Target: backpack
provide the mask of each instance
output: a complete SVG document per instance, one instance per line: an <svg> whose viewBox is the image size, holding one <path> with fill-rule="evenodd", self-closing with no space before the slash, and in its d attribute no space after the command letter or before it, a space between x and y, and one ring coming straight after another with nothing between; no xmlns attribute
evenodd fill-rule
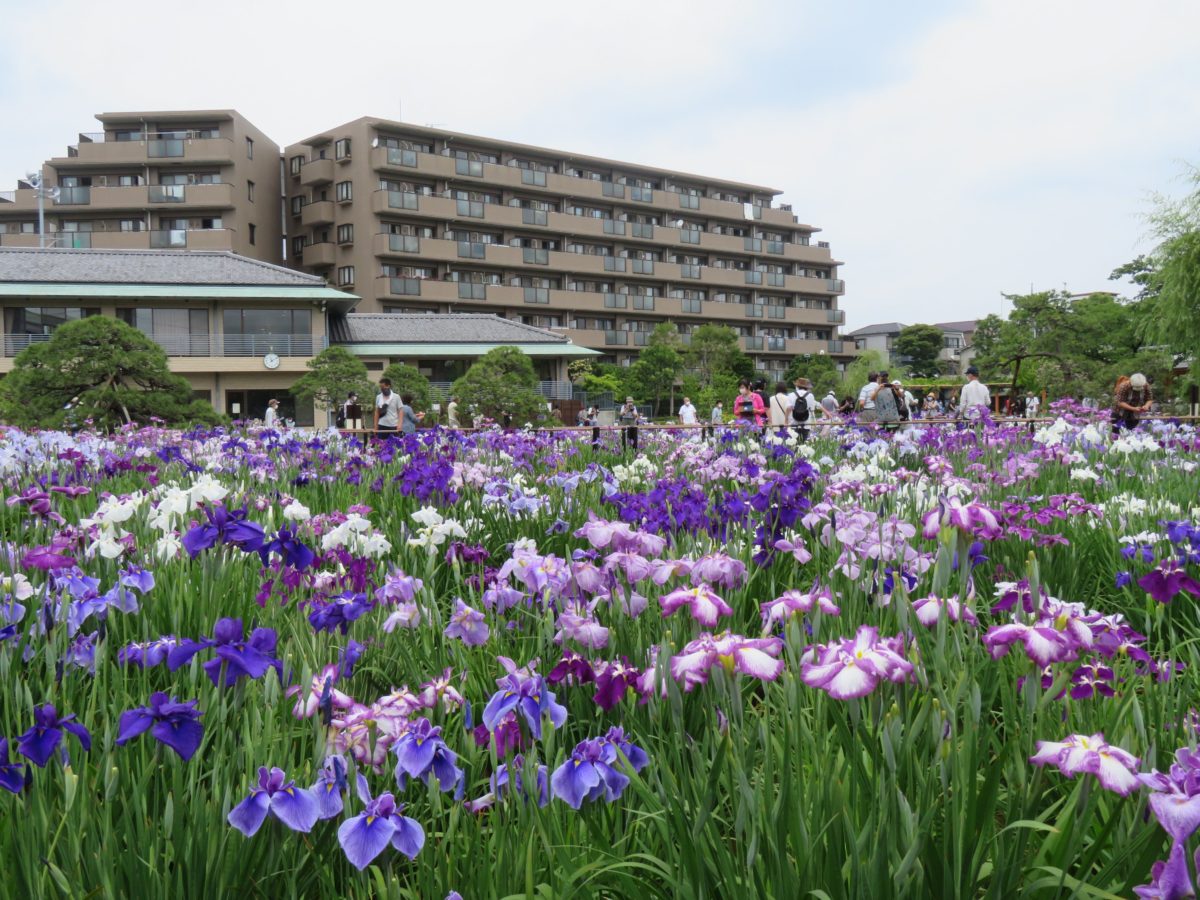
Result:
<svg viewBox="0 0 1200 900"><path fill-rule="evenodd" d="M792 408L792 420L799 423L807 422L810 417L810 413L808 401L805 392L798 392L794 406Z"/></svg>
<svg viewBox="0 0 1200 900"><path fill-rule="evenodd" d="M344 406L339 408L335 416L335 426L339 429L345 428L346 423L345 408Z"/></svg>

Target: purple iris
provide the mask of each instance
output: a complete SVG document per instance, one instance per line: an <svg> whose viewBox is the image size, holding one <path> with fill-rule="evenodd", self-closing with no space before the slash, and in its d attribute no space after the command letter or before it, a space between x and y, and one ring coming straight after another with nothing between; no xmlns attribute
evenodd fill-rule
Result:
<svg viewBox="0 0 1200 900"><path fill-rule="evenodd" d="M202 712L197 709L197 700L181 702L163 692L156 692L151 695L149 705L122 712L120 719L118 736L114 744L120 746L149 730L154 738L172 749L185 761L190 760L200 745L203 735L203 727L199 721Z"/></svg>
<svg viewBox="0 0 1200 900"><path fill-rule="evenodd" d="M604 798L608 803L618 799L630 780L622 770L622 756L634 773L638 772L649 762L646 754L627 740L620 728L613 728L606 736L584 740L579 743L565 762L555 770L550 779L553 795L578 810L584 802Z"/></svg>
<svg viewBox="0 0 1200 900"><path fill-rule="evenodd" d="M25 778L26 766L22 763L11 763L8 740L0 737L0 787L5 789L15 794L20 793L25 784Z"/></svg>
<svg viewBox="0 0 1200 900"><path fill-rule="evenodd" d="M35 724L18 738L18 751L38 766L43 767L63 741L63 731L71 733L78 739L84 751L90 751L91 737L87 729L82 725L74 721L76 715L72 714L60 718L55 707L51 703L34 707Z"/></svg>
<svg viewBox="0 0 1200 900"><path fill-rule="evenodd" d="M490 698L482 715L482 723L489 732L494 732L498 723L507 713L516 711L523 715L534 738L541 739L543 718L548 715L553 728L560 728L567 718L566 708L557 702L554 694L547 687L544 678L523 678L513 673L500 681L501 689Z"/></svg>
<svg viewBox="0 0 1200 900"><path fill-rule="evenodd" d="M431 774L436 779L440 790L447 791L462 786L464 778L462 770L456 766L456 754L449 748L441 737L442 729L431 725L427 718L421 718L402 735L393 747L397 757L395 775L399 789L404 790L408 777L421 779L428 785Z"/></svg>
<svg viewBox="0 0 1200 900"><path fill-rule="evenodd" d="M1181 843L1177 842L1173 844L1167 860L1154 862L1151 871L1151 884L1133 887L1134 893L1144 900L1184 900L1195 895L1189 872L1185 846ZM1200 871L1200 847L1194 855L1194 863Z"/></svg>
<svg viewBox="0 0 1200 900"><path fill-rule="evenodd" d="M221 673L224 667L223 687L230 687L243 677L254 679L262 677L268 669L274 667L282 680L282 665L279 659L274 657L277 641L276 630L269 628L256 628L245 641L241 619L222 618L215 624L212 638L182 641L168 652L167 661L168 669L174 672L203 650L213 647L214 657L202 666L215 686L222 686Z"/></svg>
<svg viewBox="0 0 1200 900"><path fill-rule="evenodd" d="M1138 585L1159 603L1168 603L1178 594L1183 591L1200 598L1200 584L1194 579L1180 566L1165 559L1158 567L1138 580Z"/></svg>
<svg viewBox="0 0 1200 900"><path fill-rule="evenodd" d="M355 621L371 608L364 593L347 591L323 603L315 602L308 618L311 625L316 632L339 630L343 635L347 633L351 622Z"/></svg>
<svg viewBox="0 0 1200 900"><path fill-rule="evenodd" d="M503 765L494 773L491 779L492 794L496 797L502 797L511 788L521 797L527 797L523 776L524 758L521 754L513 758L509 764ZM544 807L548 804L550 797L548 779L548 768L544 765L538 765L536 771L537 803L539 807Z"/></svg>
<svg viewBox="0 0 1200 900"><path fill-rule="evenodd" d="M59 552L61 548L52 545L33 548L25 553L21 561L21 568L35 568L43 570L50 570L68 568L76 565L75 559Z"/></svg>
<svg viewBox="0 0 1200 900"><path fill-rule="evenodd" d="M152 668L165 661L170 651L180 644L178 640L174 635L165 635L157 639L146 642L133 642L122 648L118 652L117 658L119 663L136 665L140 668Z"/></svg>
<svg viewBox="0 0 1200 900"><path fill-rule="evenodd" d="M343 812L344 804L342 796L348 789L345 760L342 756L334 754L326 758L321 771L318 774L318 781L309 789L317 798L320 808L319 818L323 820L335 817Z"/></svg>
<svg viewBox="0 0 1200 900"><path fill-rule="evenodd" d="M489 635L489 628L482 613L469 607L460 599L455 599L455 610L450 617L450 623L444 630L444 636L448 638L460 638L466 646L479 646L487 642Z"/></svg>
<svg viewBox="0 0 1200 900"><path fill-rule="evenodd" d="M286 775L280 768L259 767L258 785L247 798L231 810L227 817L228 823L249 838L259 830L269 813L293 831L308 833L321 815L321 803L312 791L296 787L294 781L285 781Z"/></svg>
<svg viewBox="0 0 1200 900"><path fill-rule="evenodd" d="M275 553L281 557L284 566L290 566L301 572L310 567L315 559L315 554L309 547L297 540L295 534L287 529L280 529L270 541L260 546L257 550L264 566L268 564L270 554Z"/></svg>
<svg viewBox="0 0 1200 900"><path fill-rule="evenodd" d="M347 820L338 829L339 842L350 862L361 872L390 844L410 859L414 859L424 845L425 837L422 827L416 820L402 815L403 805L398 806L390 792L372 799L365 779L360 772L357 776L357 792L366 806L362 813Z"/></svg>
<svg viewBox="0 0 1200 900"><path fill-rule="evenodd" d="M208 549L219 543L230 544L246 552L255 552L264 544L265 536L262 527L247 520L245 509L230 510L222 505L216 505L206 510L208 523L194 526L182 537L182 544L192 558L196 558L201 551Z"/></svg>

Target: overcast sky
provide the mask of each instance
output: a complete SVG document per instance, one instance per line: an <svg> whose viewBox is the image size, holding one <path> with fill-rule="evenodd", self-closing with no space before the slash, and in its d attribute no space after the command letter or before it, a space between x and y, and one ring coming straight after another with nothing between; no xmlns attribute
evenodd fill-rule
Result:
<svg viewBox="0 0 1200 900"><path fill-rule="evenodd" d="M1149 191L1178 192L1184 160L1200 164L1200 2L1196 0L919 0L640 0L429 3L227 0L181 4L132 0L0 0L5 45L0 57L0 190L98 125L92 117L100 111L234 107L282 145L360 116L372 115L768 185L781 189L802 221L820 227L844 266L848 329L879 321L927 322L971 318L1001 311L1001 291L1109 289L1108 272L1146 248L1144 223Z"/></svg>

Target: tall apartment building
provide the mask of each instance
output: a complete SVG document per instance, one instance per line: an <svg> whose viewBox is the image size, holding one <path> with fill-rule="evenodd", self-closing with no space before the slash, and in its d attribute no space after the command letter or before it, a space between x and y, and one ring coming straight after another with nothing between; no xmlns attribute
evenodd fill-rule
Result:
<svg viewBox="0 0 1200 900"><path fill-rule="evenodd" d="M289 263L362 297L359 312L486 312L563 332L577 344L601 351L608 360L628 365L659 321L675 321L685 341L701 324L717 322L734 328L762 371L781 374L796 353L828 353L842 363L853 356L853 343L839 340L841 280L828 243L812 239L818 229L800 222L788 206L771 206L779 190L366 117L295 143L284 150L285 214Z"/></svg>
<svg viewBox="0 0 1200 900"><path fill-rule="evenodd" d="M42 165L47 246L64 248L225 250L269 262L282 262L279 146L234 110L104 113L97 116L103 131L79 134L64 156L52 158ZM27 181L20 181L15 191L0 192L0 246L39 247L37 193Z"/></svg>

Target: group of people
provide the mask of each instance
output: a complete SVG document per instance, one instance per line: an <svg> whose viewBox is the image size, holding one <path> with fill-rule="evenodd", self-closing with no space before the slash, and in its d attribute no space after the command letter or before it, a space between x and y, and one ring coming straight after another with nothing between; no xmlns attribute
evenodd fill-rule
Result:
<svg viewBox="0 0 1200 900"><path fill-rule="evenodd" d="M921 415L928 416L944 415L957 418L977 419L991 408L991 396L987 385L980 381L978 368L970 365L965 371L966 381L960 390L957 399L951 397L944 404L933 391L926 395L923 403L917 401L899 379L891 380L887 371L868 373L867 381L860 390L854 407L859 422L872 422L892 428Z"/></svg>

